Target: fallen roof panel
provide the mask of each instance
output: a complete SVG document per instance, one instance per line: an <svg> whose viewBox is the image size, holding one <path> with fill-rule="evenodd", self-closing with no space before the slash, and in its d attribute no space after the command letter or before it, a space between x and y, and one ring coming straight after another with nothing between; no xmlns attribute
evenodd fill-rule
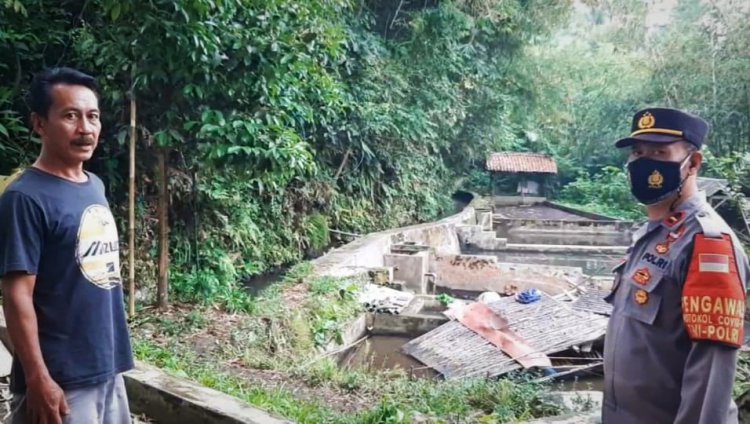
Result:
<svg viewBox="0 0 750 424"><path fill-rule="evenodd" d="M509 328L519 335L533 348L542 353L551 354L565 350L573 346L596 340L605 334L608 319L602 316L582 311L575 310L568 305L556 300L545 294L539 301L526 305L518 303L511 296L487 305L494 311L506 318L509 324ZM403 345L403 351L439 372L447 379L456 379L472 377L494 377L521 368L519 363L507 355L481 336L456 321L452 321Z"/></svg>

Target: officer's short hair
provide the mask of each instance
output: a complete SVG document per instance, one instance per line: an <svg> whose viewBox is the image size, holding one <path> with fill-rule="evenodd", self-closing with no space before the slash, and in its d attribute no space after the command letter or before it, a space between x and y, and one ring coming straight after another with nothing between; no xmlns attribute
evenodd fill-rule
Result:
<svg viewBox="0 0 750 424"><path fill-rule="evenodd" d="M694 152L702 150L702 149L699 148L692 143L685 140L681 140L679 141L683 144L690 154L694 153Z"/></svg>
<svg viewBox="0 0 750 424"><path fill-rule="evenodd" d="M79 85L84 86L93 91L98 98L98 87L95 78L78 70L66 67L55 67L46 69L34 75L29 91L28 98L28 104L32 112L38 115L46 118L53 101L52 96L52 90L54 86L58 84Z"/></svg>

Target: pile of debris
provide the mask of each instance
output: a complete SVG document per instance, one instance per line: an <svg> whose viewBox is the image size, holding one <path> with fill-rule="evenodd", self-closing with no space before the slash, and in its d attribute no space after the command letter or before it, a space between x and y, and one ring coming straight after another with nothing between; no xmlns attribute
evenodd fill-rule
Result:
<svg viewBox="0 0 750 424"><path fill-rule="evenodd" d="M391 288L373 284L367 284L360 294L359 300L367 312L376 313L397 315L411 303L415 296L410 293L396 290Z"/></svg>
<svg viewBox="0 0 750 424"><path fill-rule="evenodd" d="M589 351L592 344L604 337L608 320L605 316L574 308L570 302L564 302L542 292L539 299L530 303L521 303L514 297L505 297L485 305L479 302L446 311L451 321L405 344L402 350L440 373L447 379L456 379L472 377L494 377L519 369L538 368L549 374L558 372L553 364L554 354L571 350ZM589 361L567 368L566 373L601 365L601 356L589 355Z"/></svg>

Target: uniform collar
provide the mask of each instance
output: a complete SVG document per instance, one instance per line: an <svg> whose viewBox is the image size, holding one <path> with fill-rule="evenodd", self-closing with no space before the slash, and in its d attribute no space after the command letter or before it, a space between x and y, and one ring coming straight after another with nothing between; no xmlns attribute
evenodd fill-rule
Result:
<svg viewBox="0 0 750 424"><path fill-rule="evenodd" d="M657 221L649 221L643 225L634 233L633 238L634 242L638 240L648 233L653 231L658 228L666 228L670 230L674 230L676 229L705 204L705 200L698 192L676 207L675 211L670 214L667 218Z"/></svg>
<svg viewBox="0 0 750 424"><path fill-rule="evenodd" d="M685 220L691 216L697 211L701 209L705 202L701 194L696 193L676 207L674 211L665 219L658 223L661 226L673 230L679 227Z"/></svg>

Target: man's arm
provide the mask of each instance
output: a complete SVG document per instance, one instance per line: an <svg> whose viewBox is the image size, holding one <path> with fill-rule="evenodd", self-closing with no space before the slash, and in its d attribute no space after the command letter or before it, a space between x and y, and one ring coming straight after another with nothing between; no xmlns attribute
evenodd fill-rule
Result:
<svg viewBox="0 0 750 424"><path fill-rule="evenodd" d="M9 335L14 348L14 353L23 367L27 389L27 409L31 422L37 422L62 423L62 415L69 415L69 409L63 391L51 377L45 364L41 351L38 334L37 317L33 303L33 293L37 276L16 272L5 274L2 279L3 305Z"/></svg>
<svg viewBox="0 0 750 424"><path fill-rule="evenodd" d="M37 318L33 303L33 292L36 281L36 276L17 272L8 274L2 278L3 307L5 313L8 332L16 354L23 367L27 380L34 380L42 378L49 378L49 374L41 353L38 334Z"/></svg>
<svg viewBox="0 0 750 424"><path fill-rule="evenodd" d="M674 423L699 423L704 424L724 423L728 418L730 411L737 356L737 348L703 341L693 343L686 364L682 382L680 407Z"/></svg>
<svg viewBox="0 0 750 424"><path fill-rule="evenodd" d="M0 196L0 263L0 275L2 279L3 300L9 336L14 348L16 357L24 369L24 376L26 380L26 390L27 422L62 423L61 416L70 413L63 392L51 377L44 361L40 346L37 317L33 301L33 295L45 231L45 218L43 209L35 200L22 193L11 191Z"/></svg>
<svg viewBox="0 0 750 424"><path fill-rule="evenodd" d="M732 392L736 368L737 350L743 343L745 299L744 283L747 275L747 260L742 250L735 249L731 236L719 233L709 237L704 234L697 234L690 249L689 262L684 264L684 282L682 292L682 312L688 336L693 341L687 357L681 387L681 403L675 423L724 423L732 415L736 415L736 408L732 402Z"/></svg>

